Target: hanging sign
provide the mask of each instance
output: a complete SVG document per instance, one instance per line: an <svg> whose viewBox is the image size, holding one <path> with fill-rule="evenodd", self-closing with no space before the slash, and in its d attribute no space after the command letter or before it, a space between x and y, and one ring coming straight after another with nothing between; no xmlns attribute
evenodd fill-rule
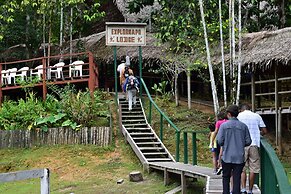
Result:
<svg viewBox="0 0 291 194"><path fill-rule="evenodd" d="M112 22L106 22L106 45L111 46L145 46L146 44L146 23L132 23Z"/></svg>

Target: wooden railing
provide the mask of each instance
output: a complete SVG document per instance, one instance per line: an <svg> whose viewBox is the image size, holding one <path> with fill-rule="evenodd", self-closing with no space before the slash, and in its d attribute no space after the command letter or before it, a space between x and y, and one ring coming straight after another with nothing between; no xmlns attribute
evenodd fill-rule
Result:
<svg viewBox="0 0 291 194"><path fill-rule="evenodd" d="M3 83L4 79L5 72L2 72L2 70L7 70L13 68L29 67L26 77L26 82L30 83L29 81L36 86L42 86L43 90L43 98L46 98L48 84L61 84L77 82L81 82L88 81L88 87L92 95L95 88L99 88L98 75L99 77L98 66L94 62L93 54L90 52L82 52L84 53L79 53L59 55L46 57L43 57L17 61L0 63L0 98L0 102L2 102L2 90L7 90L21 88L22 86L16 82L16 78L11 76L7 75L11 81L12 77L13 79L13 83ZM72 58L75 60L84 60L84 64L82 64L82 68L83 76L73 77L70 71L73 66L72 62ZM51 72L53 68L55 69L57 68L52 66L60 61L60 60L65 62L64 66L62 66L61 72L63 77L52 77L55 79L52 79ZM40 77L37 83L34 83L32 77L36 75ZM33 73L33 71L37 71L36 66L41 66L39 72L40 73ZM20 73L20 71L12 72L13 74Z"/></svg>
<svg viewBox="0 0 291 194"><path fill-rule="evenodd" d="M17 181L34 178L40 178L41 180L41 189L40 193L43 194L48 194L50 193L49 174L49 169L37 169L35 170L17 171L18 172L2 173L0 175L0 181L1 183L8 182Z"/></svg>

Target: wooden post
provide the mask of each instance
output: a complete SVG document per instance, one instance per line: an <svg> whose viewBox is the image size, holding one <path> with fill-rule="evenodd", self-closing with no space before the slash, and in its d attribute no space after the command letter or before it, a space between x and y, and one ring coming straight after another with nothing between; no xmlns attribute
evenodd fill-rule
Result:
<svg viewBox="0 0 291 194"><path fill-rule="evenodd" d="M164 171L164 185L169 185L169 171L168 173L167 168L165 168Z"/></svg>
<svg viewBox="0 0 291 194"><path fill-rule="evenodd" d="M94 96L94 82L95 78L94 69L93 64L94 66L93 57L93 56L91 52L88 52L89 60L89 76L88 85L91 97L93 98Z"/></svg>
<svg viewBox="0 0 291 194"><path fill-rule="evenodd" d="M43 177L41 177L41 194L48 194L50 193L49 180L49 169L44 169L44 170L43 174L44 173Z"/></svg>
<svg viewBox="0 0 291 194"><path fill-rule="evenodd" d="M43 99L45 102L47 93L46 80L46 71L47 73L46 68L46 58L43 57L42 59L43 71L42 79L43 85Z"/></svg>
<svg viewBox="0 0 291 194"><path fill-rule="evenodd" d="M185 172L183 171L181 171L181 180L182 194L186 194L187 193L187 189L186 186L187 188L186 181Z"/></svg>
<svg viewBox="0 0 291 194"><path fill-rule="evenodd" d="M283 154L282 145L282 114L281 110L282 112L281 108L279 108L278 113L278 147L279 155L282 155Z"/></svg>
<svg viewBox="0 0 291 194"><path fill-rule="evenodd" d="M255 79L254 70L251 74L251 95L252 107L252 111L255 112Z"/></svg>
<svg viewBox="0 0 291 194"><path fill-rule="evenodd" d="M140 80L142 77L142 48L143 47L139 46L139 72ZM140 95L142 98L142 92L143 88L142 90L142 84L140 84Z"/></svg>
<svg viewBox="0 0 291 194"><path fill-rule="evenodd" d="M115 102L117 103L118 94L117 87L117 50L116 46L113 47L114 55L114 72L115 84L114 88L115 92Z"/></svg>
<svg viewBox="0 0 291 194"><path fill-rule="evenodd" d="M275 70L274 74L275 78L275 120L276 136L276 144L278 147L278 81L277 66L278 64L275 65Z"/></svg>

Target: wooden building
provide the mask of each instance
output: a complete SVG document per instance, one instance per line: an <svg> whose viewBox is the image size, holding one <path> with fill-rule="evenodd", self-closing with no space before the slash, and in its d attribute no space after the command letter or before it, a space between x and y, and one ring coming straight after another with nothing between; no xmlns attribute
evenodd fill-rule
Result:
<svg viewBox="0 0 291 194"><path fill-rule="evenodd" d="M252 103L252 110L263 116L264 120L268 126L269 130L275 132L276 138L276 143L279 149L279 152L282 153L282 137L290 134L291 127L290 123L291 109L291 34L291 28L285 28L275 31L268 31L246 34L243 38L242 63L242 79L243 81L241 89L242 98L240 98Z"/></svg>

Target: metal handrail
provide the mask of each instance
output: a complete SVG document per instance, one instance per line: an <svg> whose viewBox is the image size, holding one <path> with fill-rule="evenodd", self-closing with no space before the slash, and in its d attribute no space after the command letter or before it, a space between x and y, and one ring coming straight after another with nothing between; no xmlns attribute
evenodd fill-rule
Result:
<svg viewBox="0 0 291 194"><path fill-rule="evenodd" d="M151 123L152 111L152 104L160 114L160 138L162 142L163 140L163 119L165 119L170 125L171 126L175 129L176 137L176 153L175 158L177 162L179 162L180 148L179 150L180 144L180 134L181 130L173 123L157 105L152 98L144 81L142 78L140 78L141 86L143 86L144 89L150 102L149 109L149 114L148 119L149 123Z"/></svg>
<svg viewBox="0 0 291 194"><path fill-rule="evenodd" d="M282 194L291 193L291 186L288 180L288 178L284 169L274 150L270 144L268 143L266 139L262 138L261 139L260 153L261 155L261 187L262 193L267 194L271 194L275 193Z"/></svg>

